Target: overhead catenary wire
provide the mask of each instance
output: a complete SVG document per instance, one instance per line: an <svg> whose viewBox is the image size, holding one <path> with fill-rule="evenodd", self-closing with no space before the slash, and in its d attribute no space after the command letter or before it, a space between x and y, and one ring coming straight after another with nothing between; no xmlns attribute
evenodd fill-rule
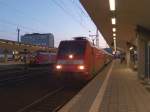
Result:
<svg viewBox="0 0 150 112"><path fill-rule="evenodd" d="M80 26L82 26L84 29L88 29L88 28L86 28L86 26L83 25L82 22L75 18L74 15L71 14L69 11L66 10L64 7L65 4L63 1L60 1L58 2L58 1L53 0L52 2L55 2L56 5L59 6L60 8L63 9L66 14L73 18L77 22L80 24ZM26 15L24 15L24 12L21 11L21 10L19 10L16 7L11 6L5 2L4 1L0 1L0 5L6 6L5 7L8 7L14 10L13 10L20 15L22 15L22 16L26 16ZM30 16L31 19L34 20L34 22L38 20L33 17ZM26 29L31 29L31 28L27 28L27 27L25 27L22 24L21 27L23 26ZM61 2L60 4L59 2ZM39 23L39 22L36 22ZM83 12L83 11L82 11ZM82 17L81 17L82 18ZM32 29L33 29L33 28Z"/></svg>
<svg viewBox="0 0 150 112"><path fill-rule="evenodd" d="M22 25L12 22L5 20L0 18L0 23L10 25L15 27L15 28L19 27L24 30L30 32L34 32L39 30L37 30L32 28Z"/></svg>
<svg viewBox="0 0 150 112"><path fill-rule="evenodd" d="M83 16L81 10L72 10L70 7L69 10L67 6L66 6L66 2L62 0L60 0L58 1L62 3L61 4L65 5L65 8L67 8L69 11L74 12L72 11L76 12L77 16L80 16L78 17L82 19L80 19L80 24L82 24L83 20ZM70 2L74 7L78 9L72 2ZM75 16L75 15L74 14L74 16Z"/></svg>
<svg viewBox="0 0 150 112"><path fill-rule="evenodd" d="M11 6L5 2L4 1L0 1L0 5L5 7L13 9L10 11L12 11L24 17L28 16L25 14L26 13L20 10L15 7ZM36 18L30 15L30 18L27 19L33 20L31 21L44 26L43 23L39 22L41 21Z"/></svg>
<svg viewBox="0 0 150 112"><path fill-rule="evenodd" d="M97 28L94 23L93 21L88 14L85 9L84 9L79 1L80 0L70 0L70 3L71 1L73 5L79 10L80 10L81 14L82 14L83 18L88 19L89 22L93 24L96 29L97 29Z"/></svg>
<svg viewBox="0 0 150 112"><path fill-rule="evenodd" d="M12 30L16 32L14 32L10 31L6 31L7 29L0 30L0 38L8 38L8 39L13 37L14 39L16 37L17 33L16 28L17 30L17 27L19 27L21 31L21 34L32 33L36 32L32 29L31 31L31 28L26 27L21 25L18 25L18 24L7 21L8 22L4 21L6 22L3 21L3 22L0 20L0 24L2 22L2 24L6 24L14 27L14 30Z"/></svg>
<svg viewBox="0 0 150 112"><path fill-rule="evenodd" d="M76 10L77 8L79 12L80 10L81 14L79 15L81 19L81 20L80 22L71 12L70 14L71 9L68 9L68 8L65 3L65 1L61 0L57 1L57 0L52 1L57 3L54 4L60 7L58 8L61 8L68 16L72 16L70 17L75 20L78 24L80 24L81 27L84 28L85 31L89 32L90 31L88 27L84 27L86 26L82 24L84 22L81 22L85 20L82 19L85 18L87 19L88 17L89 21L87 22L93 23L93 27L97 29L95 25L91 19L86 12L82 9L81 5L78 4L73 1L69 1L71 2L74 7L75 5Z"/></svg>
<svg viewBox="0 0 150 112"><path fill-rule="evenodd" d="M57 1L53 0L55 1L51 1L56 3L54 4L58 6L62 9L63 9L64 12L68 15L75 21L80 24L80 26L86 30L89 28L85 28L87 27L83 25L82 22L75 18L74 15L72 15L69 11L64 8L64 6L65 4L63 4L64 2L59 1L59 2ZM18 27L18 26L22 28L20 29L24 29L30 31L37 31L35 29L31 28L28 27L23 25L8 21L3 21L4 24L7 24L12 25L16 27ZM16 13L23 16L27 16L23 14L25 13L23 12L20 10L19 10L15 7L11 6L3 1L0 1L0 5L7 7L8 7L14 10L15 12ZM31 19L34 20L35 23L35 19L37 21L36 19L30 16ZM63 6L61 5L62 2L63 5ZM60 2L61 2L61 3L58 3Z"/></svg>
<svg viewBox="0 0 150 112"><path fill-rule="evenodd" d="M97 31L97 28L93 21L90 17L86 11L82 6L79 0L70 0L71 3L72 1L72 3L81 13L83 17L81 18L87 19L90 24L92 23L95 30L96 29ZM84 19L84 21L85 21L85 20ZM89 31L90 31L90 30L89 29Z"/></svg>
<svg viewBox="0 0 150 112"><path fill-rule="evenodd" d="M75 7L79 9L84 17L88 17L89 19L89 17L85 10L82 9L84 8L82 8L80 3L79 5L79 0L78 3L73 0L69 1L72 2ZM77 0L76 0L76 1L77 1Z"/></svg>
<svg viewBox="0 0 150 112"><path fill-rule="evenodd" d="M81 23L78 19L67 10L66 10L65 6L62 6L64 5L59 2L55 0L51 1L58 7L61 9L62 9L63 12L71 18L73 19L71 20L73 20L81 26L85 31L89 31L89 28L88 28L82 24Z"/></svg>
<svg viewBox="0 0 150 112"><path fill-rule="evenodd" d="M89 29L88 26L88 24L87 26L84 22L83 24L84 20L84 18L80 16L81 19L80 19L73 14L72 13L70 10L66 9L67 8L65 4L66 4L64 0L51 0L51 2L52 2L56 5L61 9L62 9L63 12L71 18L72 18L72 20L76 22L78 24L87 32L89 32L90 27ZM4 24L10 25L14 27L16 29L14 30L15 32L17 27L19 27L21 30L21 32L30 32L28 33L35 32L42 32L38 30L34 28L33 28L30 26L25 26L22 24L21 23L19 24L16 22L8 20L3 20L5 19L1 20L0 21L1 22ZM25 16L26 16L24 12L18 9L16 8L18 7L14 7L8 4L4 1L0 1L1 3L0 5L7 7L8 7L14 10L14 12L20 15ZM77 4L79 5L75 7L78 7L79 11L82 11L82 15L84 15L83 12L84 14L84 10L81 10L83 9L79 7L81 7L78 3L74 3L74 4L78 5ZM35 22L35 20L38 24L39 23L37 19L33 17L29 16L31 17L29 18ZM72 3L76 1L74 1L72 0ZM68 8L70 8L69 6Z"/></svg>
<svg viewBox="0 0 150 112"><path fill-rule="evenodd" d="M16 28L19 27L19 30L20 28L22 34L27 33L41 32L41 30L38 30L36 29L38 25L39 29L40 27L39 26L43 25L41 26L45 27L43 23L39 22L40 21L36 18L30 15L31 16L27 19L31 19L29 20L35 23L34 27L36 28L34 28L30 26L26 26L21 24L22 23L13 22L9 20L3 19L1 16L0 21L0 23L11 26L15 27L14 28L13 32L14 31L16 31ZM15 12L16 14L22 16L23 17L27 17L26 13L21 10L17 9L19 8L14 7L11 5L10 5L7 3L3 1L0 1L0 6L1 6L12 9L11 11ZM5 30L7 30L6 28Z"/></svg>
<svg viewBox="0 0 150 112"><path fill-rule="evenodd" d="M97 26L95 25L93 21L90 17L86 11L82 6L79 0L70 0L68 1L72 2L73 5L79 10L80 10L81 14L82 14L83 18L87 18L89 21L89 22L93 23L94 28L97 30ZM100 36L101 34L98 30L99 34ZM105 45L108 46L108 45L109 44ZM103 38L102 35L101 37ZM97 35L97 34L96 33L96 35Z"/></svg>
<svg viewBox="0 0 150 112"><path fill-rule="evenodd" d="M76 10L71 11L73 12L74 11L77 15L79 17L76 17L80 19L80 24L82 24L87 27L88 26L90 25L87 25L86 21L87 23L86 19L88 18L84 16L87 15L82 13L84 13L82 9L76 6L76 4L72 1L68 1L72 4L70 5L73 6ZM64 1L63 0L63 2L64 2ZM89 27L89 29L90 29L90 28Z"/></svg>

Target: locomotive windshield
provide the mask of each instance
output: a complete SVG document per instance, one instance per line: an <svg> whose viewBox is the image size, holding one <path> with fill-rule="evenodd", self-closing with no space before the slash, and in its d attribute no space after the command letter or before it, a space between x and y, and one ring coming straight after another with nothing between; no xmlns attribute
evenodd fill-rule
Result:
<svg viewBox="0 0 150 112"><path fill-rule="evenodd" d="M86 42L84 41L63 41L65 42L61 42L59 48L58 55L67 55L72 53L76 55L82 55L84 53L86 45Z"/></svg>

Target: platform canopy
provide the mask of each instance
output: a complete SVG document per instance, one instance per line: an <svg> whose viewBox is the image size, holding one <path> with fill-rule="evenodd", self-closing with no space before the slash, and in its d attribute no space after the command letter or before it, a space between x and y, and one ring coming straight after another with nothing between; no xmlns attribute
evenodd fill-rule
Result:
<svg viewBox="0 0 150 112"><path fill-rule="evenodd" d="M117 46L121 48L125 48L127 43L131 42L132 44L136 37L136 32L135 32L137 25L139 25L147 29L150 29L150 0L115 0L115 7L116 7L115 11L110 11L110 9L109 0L80 0L81 4L83 5L85 9L96 25L110 46L113 42L113 33L112 29L114 26L117 30L116 31L116 36ZM114 16L116 19L116 25L112 25L111 20Z"/></svg>

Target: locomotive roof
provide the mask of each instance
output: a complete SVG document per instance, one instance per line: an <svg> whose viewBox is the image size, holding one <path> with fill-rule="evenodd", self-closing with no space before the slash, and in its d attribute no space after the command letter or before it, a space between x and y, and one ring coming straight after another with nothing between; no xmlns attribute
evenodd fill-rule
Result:
<svg viewBox="0 0 150 112"><path fill-rule="evenodd" d="M106 53L104 54L112 55L112 54L108 52L101 48L99 48L94 45L93 44L93 43L88 40L84 38L85 39L81 39L69 40L64 40L60 42L69 42L67 43L72 42L86 42L90 44L90 46L100 51L101 52Z"/></svg>
<svg viewBox="0 0 150 112"><path fill-rule="evenodd" d="M60 42L79 42L82 41L80 42L86 41L84 42L88 41L87 42L89 41L86 39L80 39L82 40L79 39L75 40L64 40Z"/></svg>

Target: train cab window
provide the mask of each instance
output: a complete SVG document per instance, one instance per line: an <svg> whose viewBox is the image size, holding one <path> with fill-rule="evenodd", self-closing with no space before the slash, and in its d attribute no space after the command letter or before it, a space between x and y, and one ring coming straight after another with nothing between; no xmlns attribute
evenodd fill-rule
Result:
<svg viewBox="0 0 150 112"><path fill-rule="evenodd" d="M65 42L61 42L59 48L58 55L67 55L71 53L75 54L76 55L82 55L84 53L86 45L86 42L82 41L84 42L79 42L75 41L77 42L71 41L67 41Z"/></svg>

